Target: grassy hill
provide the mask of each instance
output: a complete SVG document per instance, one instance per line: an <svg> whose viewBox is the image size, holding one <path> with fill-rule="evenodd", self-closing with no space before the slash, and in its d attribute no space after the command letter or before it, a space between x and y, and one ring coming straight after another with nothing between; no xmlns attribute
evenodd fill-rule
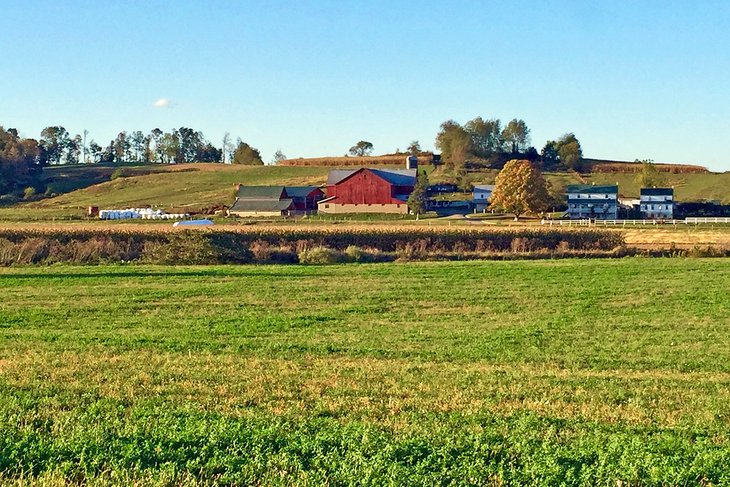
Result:
<svg viewBox="0 0 730 487"><path fill-rule="evenodd" d="M720 200L726 204L730 203L730 172L724 173L665 174L668 186L674 187L676 197L680 201ZM634 181L635 174L609 174L594 173L583 176L588 183L603 184L613 184L618 183L621 195L638 197L640 188Z"/></svg>
<svg viewBox="0 0 730 487"><path fill-rule="evenodd" d="M192 211L233 203L234 185L238 183L253 185L320 185L325 183L330 166L232 166L217 164L184 164L186 165L122 166L121 171L123 176L110 180L118 167L101 166L49 167L45 176L53 192L64 192L57 196L27 203L22 203L0 209L0 220L22 220L63 218L82 215L85 208L90 205L106 208L149 206L186 211ZM685 174L666 174L669 185L674 186L679 200L686 201L711 199L730 203L730 173L689 173ZM561 190L567 185L583 182L601 184L619 183L621 195L636 196L640 193L633 174L619 173L592 173L581 176L574 173L547 173L546 178L556 189ZM493 183L498 171L486 169L469 174L473 183ZM441 166L433 173L432 182L446 180L454 176ZM423 166L430 171L432 166Z"/></svg>
<svg viewBox="0 0 730 487"><path fill-rule="evenodd" d="M214 164L188 164L184 165L124 167L125 176L108 181L111 175L110 168L80 167L68 168L65 172L56 167L50 170L54 178L61 179L69 185L81 185L93 178L108 173L105 181L50 198L9 208L0 209L0 218L16 219L25 217L40 218L78 214L87 206L94 205L104 208L116 208L146 206L191 210L220 205L230 205L234 199L234 185L238 183L254 185L317 185L325 183L329 168L319 167L233 166Z"/></svg>

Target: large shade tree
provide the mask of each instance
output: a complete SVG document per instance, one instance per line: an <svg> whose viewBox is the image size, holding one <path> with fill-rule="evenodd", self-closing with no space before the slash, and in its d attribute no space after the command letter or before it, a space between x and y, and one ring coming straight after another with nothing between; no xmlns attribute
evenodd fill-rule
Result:
<svg viewBox="0 0 730 487"><path fill-rule="evenodd" d="M504 167L497 176L494 190L491 199L491 208L514 214L516 219L523 214L538 214L546 211L549 206L550 198L546 182L542 174L536 165L527 160L510 160Z"/></svg>
<svg viewBox="0 0 730 487"><path fill-rule="evenodd" d="M635 181L640 188L662 187L662 186L666 185L666 177L651 160L645 160L641 161L635 161L641 163L641 169L636 173Z"/></svg>
<svg viewBox="0 0 730 487"><path fill-rule="evenodd" d="M67 130L61 126L50 126L45 128L41 132L41 137L39 142L40 156L40 162L43 164L59 164L63 162L63 158L66 151L71 142L71 138Z"/></svg>
<svg viewBox="0 0 730 487"><path fill-rule="evenodd" d="M523 120L513 119L507 124L502 133L502 137L512 154L516 154L525 151L529 145L530 139L530 131L526 124Z"/></svg>
<svg viewBox="0 0 730 487"><path fill-rule="evenodd" d="M441 125L441 129L437 135L435 145L440 150L443 161L450 165L458 165L463 164L472 152L472 141L471 136L467 130L458 123L453 120L448 120Z"/></svg>
<svg viewBox="0 0 730 487"><path fill-rule="evenodd" d="M264 164L259 151L248 144L239 140L233 155L232 164L250 165L264 165Z"/></svg>
<svg viewBox="0 0 730 487"><path fill-rule="evenodd" d="M580 170L583 154L581 145L574 133L566 133L557 140L553 140L547 141L541 152L541 161L544 168L553 168L557 166L561 166L566 169Z"/></svg>
<svg viewBox="0 0 730 487"><path fill-rule="evenodd" d="M422 150L420 144L418 140L413 140L408 146L407 148L407 152L411 155L418 156L421 152Z"/></svg>
<svg viewBox="0 0 730 487"><path fill-rule="evenodd" d="M371 154L373 150L373 144L367 141L361 140L349 149L349 154L355 156L367 156Z"/></svg>
<svg viewBox="0 0 730 487"><path fill-rule="evenodd" d="M464 128L469 134L471 138L471 149L473 154L478 157L487 158L502 151L503 140L502 138L501 123L499 119L489 119L485 120L481 117L477 117L465 123Z"/></svg>
<svg viewBox="0 0 730 487"><path fill-rule="evenodd" d="M573 133L567 133L560 138L557 143L557 150L560 163L569 169L580 170L583 152L582 151L581 144Z"/></svg>
<svg viewBox="0 0 730 487"><path fill-rule="evenodd" d="M25 188L27 186L36 186L41 184L40 180L42 173L42 169L39 163L40 149L38 143L34 140L19 137L17 130L11 128L6 130L0 126L0 195Z"/></svg>

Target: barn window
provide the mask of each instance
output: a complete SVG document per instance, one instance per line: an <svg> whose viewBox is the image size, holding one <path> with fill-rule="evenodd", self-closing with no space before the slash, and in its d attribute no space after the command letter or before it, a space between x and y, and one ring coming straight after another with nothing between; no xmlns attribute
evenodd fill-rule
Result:
<svg viewBox="0 0 730 487"><path fill-rule="evenodd" d="M331 206L329 204L325 204L325 208L329 208Z"/></svg>

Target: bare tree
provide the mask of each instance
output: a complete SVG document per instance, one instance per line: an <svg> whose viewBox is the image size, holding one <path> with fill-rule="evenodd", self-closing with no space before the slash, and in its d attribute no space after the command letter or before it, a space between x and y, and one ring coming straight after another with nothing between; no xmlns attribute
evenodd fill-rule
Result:
<svg viewBox="0 0 730 487"><path fill-rule="evenodd" d="M234 146L232 142L231 137L229 132L225 132L222 142L223 163L231 163L232 158L232 154L234 150Z"/></svg>

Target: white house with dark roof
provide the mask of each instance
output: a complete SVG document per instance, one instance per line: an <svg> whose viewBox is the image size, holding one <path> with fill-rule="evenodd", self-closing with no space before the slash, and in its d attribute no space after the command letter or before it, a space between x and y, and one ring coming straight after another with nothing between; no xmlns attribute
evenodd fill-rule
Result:
<svg viewBox="0 0 730 487"><path fill-rule="evenodd" d="M495 185L475 185L473 191L473 200L474 208L479 212L486 210L490 203L490 200L495 187Z"/></svg>
<svg viewBox="0 0 730 487"><path fill-rule="evenodd" d="M674 208L674 193L673 188L642 188L640 191L640 208L643 218L648 219L672 219Z"/></svg>
<svg viewBox="0 0 730 487"><path fill-rule="evenodd" d="M601 186L587 185L569 185L567 188L567 197L568 209L567 214L570 219L617 219L618 209L618 185Z"/></svg>

